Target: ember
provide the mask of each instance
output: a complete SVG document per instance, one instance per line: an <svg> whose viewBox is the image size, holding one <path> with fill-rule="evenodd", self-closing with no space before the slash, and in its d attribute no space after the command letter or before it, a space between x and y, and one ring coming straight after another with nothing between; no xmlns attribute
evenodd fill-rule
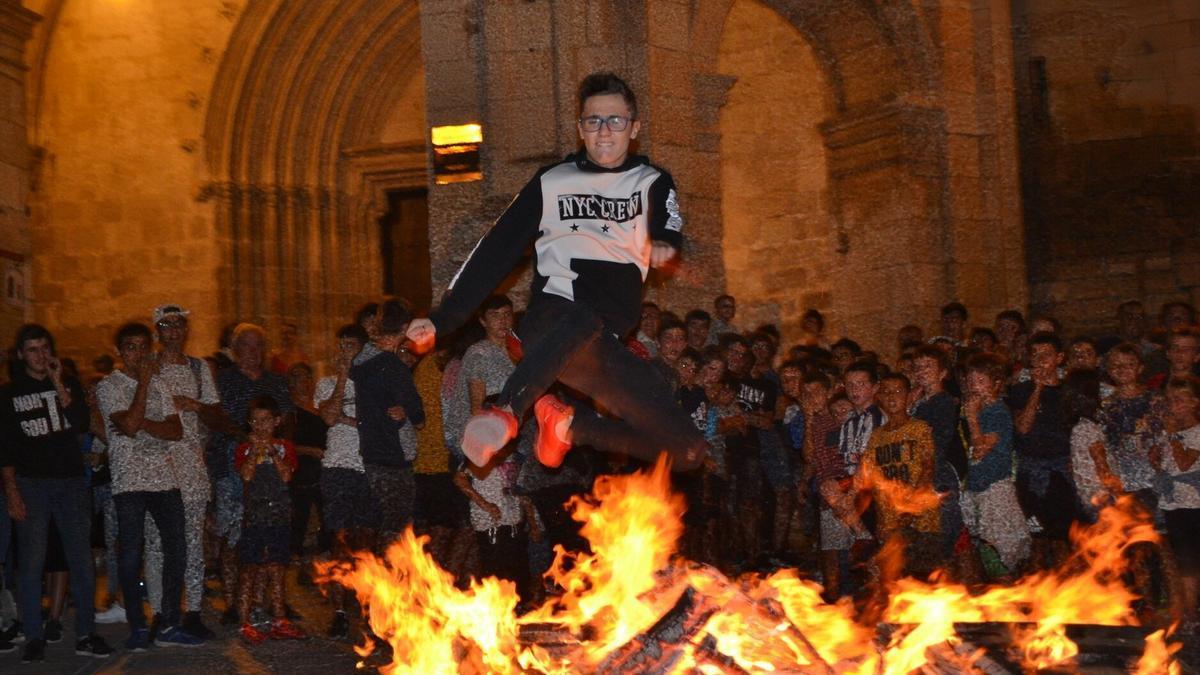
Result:
<svg viewBox="0 0 1200 675"><path fill-rule="evenodd" d="M1072 665L1079 651L1080 625L1137 628L1133 595L1121 582L1126 547L1157 539L1153 528L1124 501L1103 511L1096 525L1073 532L1076 554L1056 573L1031 575L1010 586L975 590L956 584L903 579L890 588L882 625L864 626L851 602L824 603L820 586L791 570L731 580L713 568L672 557L682 530L683 499L671 493L665 460L648 473L599 478L591 498L575 500L568 505L592 546L590 555L560 550L548 575L563 591L532 612L516 616L517 594L513 584L491 578L475 581L464 591L424 550L426 541L408 532L381 559L359 552L353 565L326 566L320 571L358 593L375 633L393 645L395 661L381 669L386 673L647 672L733 673L774 671L825 673L996 672L1001 661L1029 669ZM1144 637L1144 653L1126 664L1140 673L1180 672L1172 657L1179 647L1160 631Z"/></svg>

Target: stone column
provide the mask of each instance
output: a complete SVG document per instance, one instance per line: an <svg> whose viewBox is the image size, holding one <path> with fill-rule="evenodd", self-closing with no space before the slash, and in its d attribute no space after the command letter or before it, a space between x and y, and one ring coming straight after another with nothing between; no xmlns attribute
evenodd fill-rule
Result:
<svg viewBox="0 0 1200 675"><path fill-rule="evenodd" d="M22 7L20 0L0 0L0 273L0 339L6 339L29 317L29 258L31 245L26 201L30 186L31 155L26 132L26 114L24 106L25 75L24 48L40 16Z"/></svg>
<svg viewBox="0 0 1200 675"><path fill-rule="evenodd" d="M941 110L892 102L859 115L846 115L821 125L827 149L831 214L835 223L839 274L833 300L838 316L842 318L842 333L861 341L866 348L879 350L886 359L893 355L895 330L917 317L930 316L945 301L952 262L947 240L945 116Z"/></svg>

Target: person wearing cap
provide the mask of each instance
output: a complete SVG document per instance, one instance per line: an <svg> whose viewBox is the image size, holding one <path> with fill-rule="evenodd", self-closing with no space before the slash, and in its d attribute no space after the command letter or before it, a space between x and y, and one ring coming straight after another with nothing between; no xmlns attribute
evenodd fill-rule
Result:
<svg viewBox="0 0 1200 675"><path fill-rule="evenodd" d="M164 304L154 309L153 316L156 333L160 347L158 376L177 409L183 429L182 438L169 444L168 457L169 465L181 492L185 519L186 561L184 580L186 604L182 627L186 632L210 640L215 634L201 622L201 605L204 587L204 556L203 537L206 512L211 492L204 451L208 430L224 424L217 389L207 361L184 353L189 333L189 312L178 304ZM162 557L161 540L156 529L152 525L147 528L146 582L152 606L156 606L161 594Z"/></svg>

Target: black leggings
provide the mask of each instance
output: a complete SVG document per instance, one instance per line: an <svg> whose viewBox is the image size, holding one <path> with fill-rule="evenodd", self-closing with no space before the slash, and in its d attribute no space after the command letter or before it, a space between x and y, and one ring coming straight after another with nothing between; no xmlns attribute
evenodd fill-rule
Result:
<svg viewBox="0 0 1200 675"><path fill-rule="evenodd" d="M571 428L574 442L652 462L664 451L671 457L673 470L685 471L694 468L706 457L707 443L690 418L675 401L674 393L660 375L646 362L633 355L588 306L547 294L537 294L520 326L524 356L497 399L497 405L509 405L518 418L522 417L556 380L594 400L598 406L620 419L599 416L593 411L577 408Z"/></svg>

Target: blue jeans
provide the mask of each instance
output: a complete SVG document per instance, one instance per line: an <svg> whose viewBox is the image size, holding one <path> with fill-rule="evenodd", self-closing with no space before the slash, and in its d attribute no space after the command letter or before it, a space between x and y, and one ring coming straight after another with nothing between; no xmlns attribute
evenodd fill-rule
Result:
<svg viewBox="0 0 1200 675"><path fill-rule="evenodd" d="M79 639L94 632L94 575L90 544L91 510L89 485L83 477L54 479L48 478L27 478L18 476L15 481L27 511L26 519L17 522L19 566L19 605L27 640L43 638L42 610L41 606L43 570L45 563L49 522L52 516L58 527L70 575L70 583L76 606L75 629Z"/></svg>
<svg viewBox="0 0 1200 675"><path fill-rule="evenodd" d="M116 505L118 525L118 571L128 621L131 631L146 628L146 622L142 606L139 582L141 577L146 515L150 515L161 536L163 549L162 588L162 606L154 609L158 614L160 627L164 628L178 625L180 621L180 608L186 559L185 521L181 493L178 489L167 491L135 491L116 494L112 497Z"/></svg>

